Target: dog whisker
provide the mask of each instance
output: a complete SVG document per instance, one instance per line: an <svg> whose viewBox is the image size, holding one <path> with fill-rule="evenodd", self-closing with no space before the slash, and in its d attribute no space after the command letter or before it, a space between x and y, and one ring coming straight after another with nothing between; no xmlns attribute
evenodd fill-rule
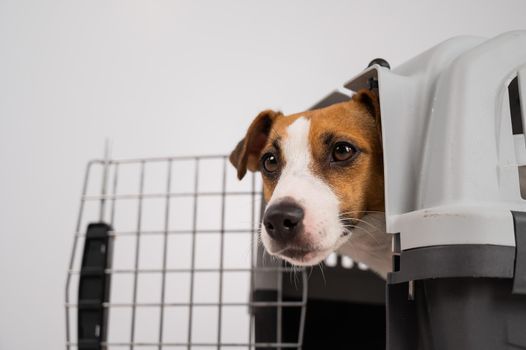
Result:
<svg viewBox="0 0 526 350"><path fill-rule="evenodd" d="M298 289L297 282L297 273L298 271L296 266L294 266L293 269L294 279L294 283L295 289Z"/></svg>
<svg viewBox="0 0 526 350"><path fill-rule="evenodd" d="M380 244L380 243L376 237L369 231L362 227L354 225L348 225L343 228L351 228L360 229L362 230L378 244Z"/></svg>
<svg viewBox="0 0 526 350"><path fill-rule="evenodd" d="M385 212L383 211L366 210L363 211L357 210L353 211L348 211L344 213L378 213L385 214Z"/></svg>
<svg viewBox="0 0 526 350"><path fill-rule="evenodd" d="M263 249L262 258L262 265L265 266L266 266L266 257L267 255L266 250Z"/></svg>
<svg viewBox="0 0 526 350"><path fill-rule="evenodd" d="M368 216L367 219L369 220L365 220L357 218L353 216L349 213L340 213L339 216L341 220L341 218L349 220L354 220L368 224L369 226L373 226L376 229L378 229L372 222L382 223L385 222L385 219L377 216Z"/></svg>
<svg viewBox="0 0 526 350"><path fill-rule="evenodd" d="M379 230L378 227L371 223L367 221L360 219L352 217L343 217L343 219L352 220L350 221L354 220L360 222L361 222L370 226L370 227L376 229L374 230Z"/></svg>
<svg viewBox="0 0 526 350"><path fill-rule="evenodd" d="M309 272L307 276L307 280L309 280L311 275L312 275L312 273L314 269L314 267L312 266L309 267Z"/></svg>
<svg viewBox="0 0 526 350"><path fill-rule="evenodd" d="M287 250L288 249L290 248L286 247L277 251L273 252L274 256L276 254L279 254Z"/></svg>
<svg viewBox="0 0 526 350"><path fill-rule="evenodd" d="M372 216L367 218L368 220L366 221L370 224L378 223L382 224L386 221L382 218ZM346 218L353 218L355 217L344 215L340 215Z"/></svg>
<svg viewBox="0 0 526 350"><path fill-rule="evenodd" d="M372 232L368 230L363 227L358 225L358 224L348 222L352 220L346 219L342 220L340 220L340 224L345 228L346 227L353 227L358 228L358 227L364 230L369 233L371 233ZM372 225L370 225L372 229L378 230L378 228L376 226Z"/></svg>
<svg viewBox="0 0 526 350"><path fill-rule="evenodd" d="M325 287L326 285L326 280L323 269L323 264L321 261L318 265L318 266L320 269L321 274L324 281Z"/></svg>
<svg viewBox="0 0 526 350"><path fill-rule="evenodd" d="M363 227L351 224L347 225L344 225L344 229L352 228L353 229L360 229L373 237L372 232Z"/></svg>

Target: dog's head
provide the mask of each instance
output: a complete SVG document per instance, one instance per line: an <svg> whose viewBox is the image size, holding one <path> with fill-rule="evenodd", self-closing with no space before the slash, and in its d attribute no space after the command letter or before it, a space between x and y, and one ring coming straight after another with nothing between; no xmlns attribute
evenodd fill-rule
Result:
<svg viewBox="0 0 526 350"><path fill-rule="evenodd" d="M238 178L242 179L247 170L262 172L264 188L264 197L268 204L265 211L261 231L261 239L267 251L297 265L312 265L320 262L350 238L353 228L366 211L384 211L382 149L380 134L380 114L378 100L373 92L363 90L354 95L350 101L336 104L325 108L287 116L270 110L262 111L251 124L244 139L240 141L229 158L237 169Z"/></svg>

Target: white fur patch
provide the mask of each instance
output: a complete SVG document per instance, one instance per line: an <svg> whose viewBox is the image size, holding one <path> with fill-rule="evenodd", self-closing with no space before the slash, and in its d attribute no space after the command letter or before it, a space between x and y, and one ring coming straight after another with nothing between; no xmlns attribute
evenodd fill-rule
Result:
<svg viewBox="0 0 526 350"><path fill-rule="evenodd" d="M309 168L311 161L311 148L309 142L310 121L301 116L287 128L287 136L283 143L283 152L287 163L283 171L282 177L291 175L296 176L302 175L312 176L311 172Z"/></svg>
<svg viewBox="0 0 526 350"><path fill-rule="evenodd" d="M305 231L301 240L314 249L321 251L328 250L332 251L343 243L341 239L343 227L339 219L339 200L329 186L320 177L315 175L311 170L312 152L309 140L310 120L300 117L289 126L282 142L282 155L285 159L286 164L282 171L279 181L268 204L270 206L288 197L297 202L305 210L304 225ZM272 244L264 231L262 237L263 243L268 247ZM317 263L327 256L318 256L316 260L308 263Z"/></svg>

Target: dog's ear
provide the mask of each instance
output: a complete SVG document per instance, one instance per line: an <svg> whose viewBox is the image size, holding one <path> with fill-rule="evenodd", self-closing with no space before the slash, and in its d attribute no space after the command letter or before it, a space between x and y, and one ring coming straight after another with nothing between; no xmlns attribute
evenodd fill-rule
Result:
<svg viewBox="0 0 526 350"><path fill-rule="evenodd" d="M381 117L379 99L375 92L369 89L361 89L352 96L352 100L357 102L364 106L374 119L375 121L380 142L382 141Z"/></svg>
<svg viewBox="0 0 526 350"><path fill-rule="evenodd" d="M257 171L260 153L267 141L272 125L278 116L283 115L279 112L268 110L264 110L254 120L249 127L245 137L240 141L230 155L229 159L237 170L237 175L240 180L243 178L246 173L247 169L251 171Z"/></svg>

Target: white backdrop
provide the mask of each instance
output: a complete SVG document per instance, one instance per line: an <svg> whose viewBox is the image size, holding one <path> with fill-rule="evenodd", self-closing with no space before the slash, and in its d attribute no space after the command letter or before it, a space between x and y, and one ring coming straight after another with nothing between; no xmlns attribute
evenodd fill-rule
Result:
<svg viewBox="0 0 526 350"><path fill-rule="evenodd" d="M215 153L228 152L241 137L252 117L263 108L277 108L289 113L304 109L362 69L375 56L385 57L394 66L444 39L461 34L492 36L504 31L526 27L526 1L443 0L439 1L254 1L108 1L0 0L0 277L0 349L59 349L64 345L63 289L84 166L87 160L102 155L103 139L110 137L114 142L114 157Z"/></svg>

